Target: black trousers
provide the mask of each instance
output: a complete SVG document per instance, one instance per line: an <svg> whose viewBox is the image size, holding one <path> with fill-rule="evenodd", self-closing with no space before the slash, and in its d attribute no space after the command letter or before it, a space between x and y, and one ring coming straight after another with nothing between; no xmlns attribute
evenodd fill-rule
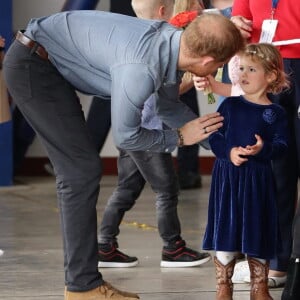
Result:
<svg viewBox="0 0 300 300"><path fill-rule="evenodd" d="M292 250L293 239L296 241L300 236L293 236L292 230L293 228L293 221L295 213L297 197L297 185L300 172L300 119L298 118L297 111L300 104L300 59L284 59L284 65L286 73L288 74L291 82L291 89L273 97L273 101L283 106L287 113L289 128L289 145L288 152L283 156L273 162L273 167L277 191L279 219L279 228L282 239L282 247L276 258L270 261L270 270L287 271L287 268Z"/></svg>

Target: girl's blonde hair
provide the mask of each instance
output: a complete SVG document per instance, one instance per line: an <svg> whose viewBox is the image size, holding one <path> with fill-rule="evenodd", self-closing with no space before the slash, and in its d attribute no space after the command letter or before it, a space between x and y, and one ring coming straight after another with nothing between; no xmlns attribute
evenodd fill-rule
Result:
<svg viewBox="0 0 300 300"><path fill-rule="evenodd" d="M190 11L193 4L195 0L174 0L174 9L173 14L174 16L182 12L189 11ZM182 79L183 81L187 82L192 80L193 74L189 72L185 72Z"/></svg>
<svg viewBox="0 0 300 300"><path fill-rule="evenodd" d="M175 15L181 12L188 11L190 10L190 4L191 0L175 0L174 9L174 15Z"/></svg>
<svg viewBox="0 0 300 300"><path fill-rule="evenodd" d="M264 69L267 74L272 73L272 72L276 75L276 79L270 83L269 87L268 92L275 94L279 93L283 90L289 88L290 84L288 79L288 75L284 71L283 62L282 57L278 49L274 46L270 44L264 43L254 43L246 45L245 50L239 56L251 57L251 59L260 63Z"/></svg>

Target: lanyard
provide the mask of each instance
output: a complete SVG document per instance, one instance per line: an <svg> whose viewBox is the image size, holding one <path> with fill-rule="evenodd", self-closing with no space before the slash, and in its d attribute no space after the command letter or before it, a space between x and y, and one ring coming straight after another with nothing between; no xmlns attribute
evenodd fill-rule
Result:
<svg viewBox="0 0 300 300"><path fill-rule="evenodd" d="M272 0L272 6L271 15L271 19L273 19L275 11L277 7L279 0Z"/></svg>
<svg viewBox="0 0 300 300"><path fill-rule="evenodd" d="M272 0L272 8L275 9L276 9L278 4L279 0Z"/></svg>

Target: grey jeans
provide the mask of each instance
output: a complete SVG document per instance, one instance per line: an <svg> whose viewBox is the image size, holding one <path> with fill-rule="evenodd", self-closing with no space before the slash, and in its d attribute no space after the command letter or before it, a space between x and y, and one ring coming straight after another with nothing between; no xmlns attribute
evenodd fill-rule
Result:
<svg viewBox="0 0 300 300"><path fill-rule="evenodd" d="M3 66L5 79L10 93L14 101L24 116L37 133L43 144L55 169L56 177L58 204L60 209L61 227L63 237L64 253L65 282L69 291L83 291L92 289L100 285L103 281L97 267L98 262L97 251L97 220L96 207L99 191L99 183L101 175L101 169L99 156L91 139L88 132L79 100L73 87L63 78L49 61L42 59L30 49L15 41L6 54Z"/></svg>
<svg viewBox="0 0 300 300"><path fill-rule="evenodd" d="M156 194L156 208L159 233L165 246L170 245L181 239L180 235L181 231L180 224L177 212L178 196L178 182L171 155L170 153L158 153L143 151L126 151L120 149L120 154L118 160L118 184L112 195L109 199L104 211L99 234L99 243L112 243L117 242L117 236L119 233L119 226L126 211L131 209L140 195L144 187L146 181L150 184L153 190Z"/></svg>

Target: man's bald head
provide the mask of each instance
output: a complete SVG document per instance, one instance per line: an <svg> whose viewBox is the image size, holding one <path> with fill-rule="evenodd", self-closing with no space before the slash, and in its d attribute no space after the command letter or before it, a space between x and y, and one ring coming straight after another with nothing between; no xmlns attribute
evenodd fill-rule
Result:
<svg viewBox="0 0 300 300"><path fill-rule="evenodd" d="M172 16L173 15L174 1L175 0L132 0L131 4L133 9L137 16L137 17L145 19L155 19L168 21Z"/></svg>
<svg viewBox="0 0 300 300"><path fill-rule="evenodd" d="M195 57L204 56L212 56L216 62L225 62L236 53L244 47L244 40L236 26L228 19L222 15L212 14L203 14L199 16L189 24L182 34L182 39L183 45L188 54Z"/></svg>

